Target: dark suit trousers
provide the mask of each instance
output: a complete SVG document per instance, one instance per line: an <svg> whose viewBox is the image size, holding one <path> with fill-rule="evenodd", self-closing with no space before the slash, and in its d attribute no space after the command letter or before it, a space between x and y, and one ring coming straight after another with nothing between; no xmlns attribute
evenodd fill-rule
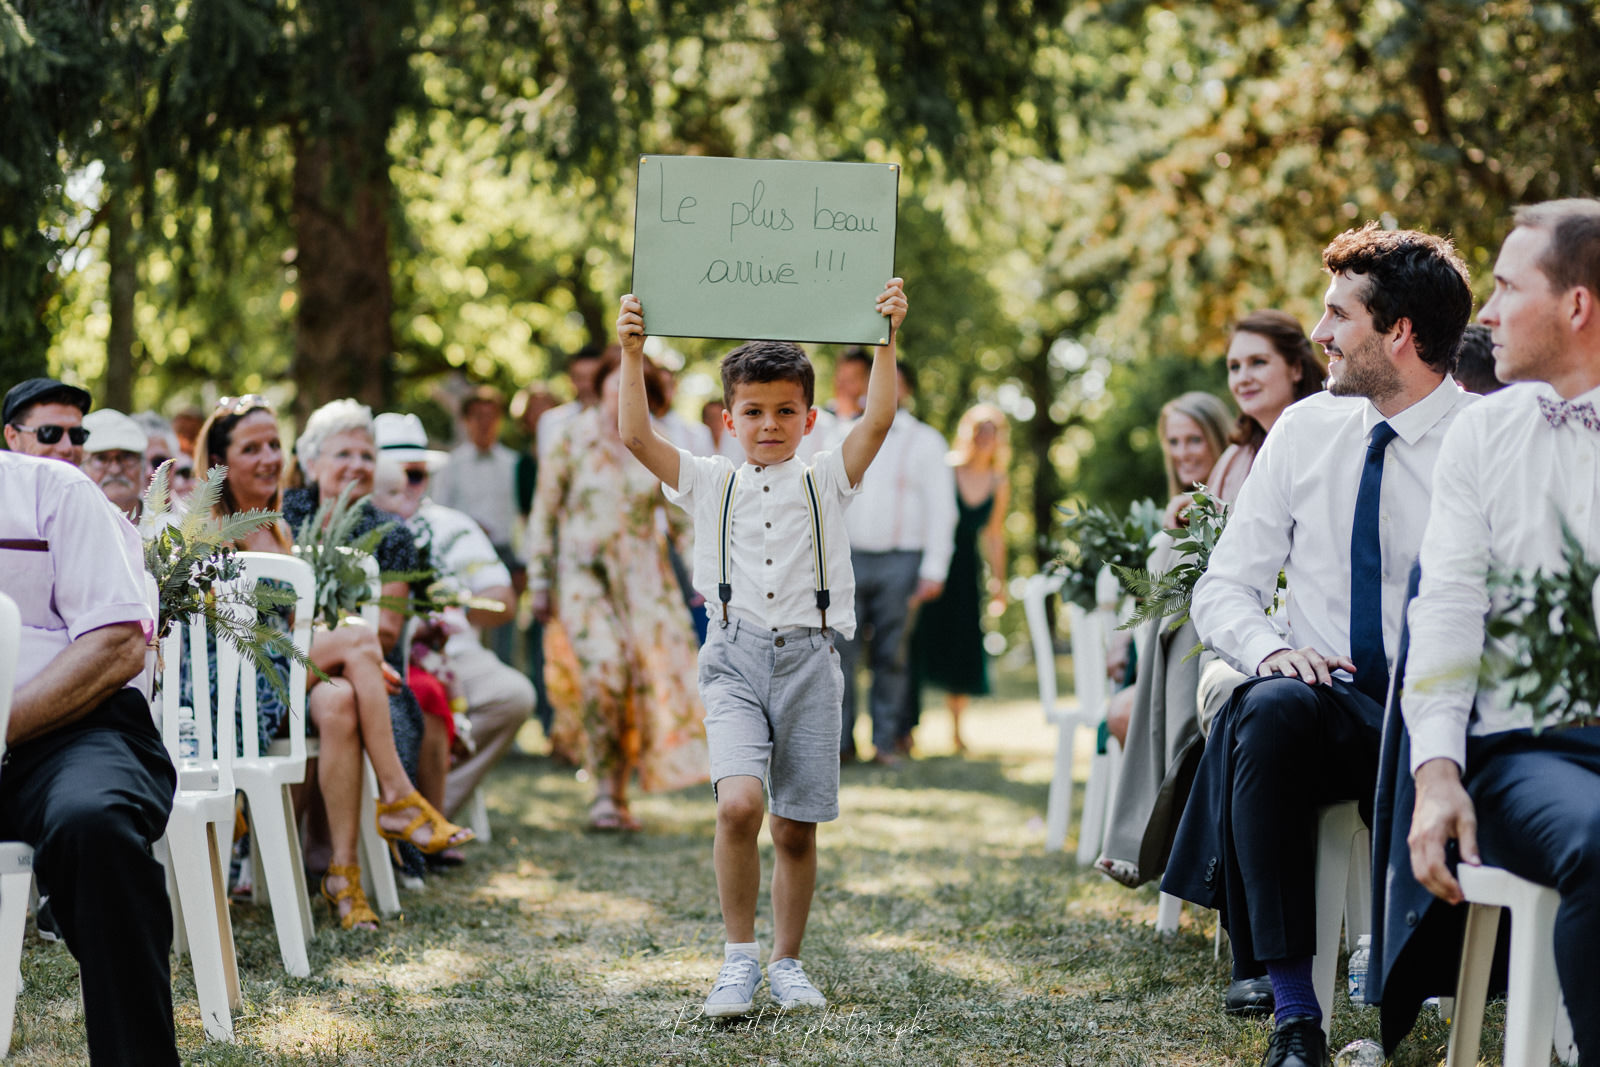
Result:
<svg viewBox="0 0 1600 1067"><path fill-rule="evenodd" d="M1377 766L1381 708L1351 685L1337 681L1331 686L1312 686L1295 679L1275 677L1252 680L1239 688L1211 735L1177 834L1163 890L1219 911L1240 959L1267 962L1301 959L1315 954L1316 904L1314 897L1317 810L1340 801L1360 800L1369 819Z"/></svg>
<svg viewBox="0 0 1600 1067"><path fill-rule="evenodd" d="M1522 730L1469 739L1467 787L1477 810L1479 851L1484 862L1558 890L1562 898L1555 922L1554 951L1557 970L1583 1064L1600 1064L1600 971L1594 956L1600 945L1600 726L1546 732L1537 738Z"/></svg>
<svg viewBox="0 0 1600 1067"><path fill-rule="evenodd" d="M79 962L90 1056L94 1064L176 1064L169 956L173 930L163 868L151 855L151 845L164 833L174 794L175 772L154 726L144 696L125 688L79 722L9 750L0 774L0 837L27 842L35 848L34 869L70 950Z"/></svg>

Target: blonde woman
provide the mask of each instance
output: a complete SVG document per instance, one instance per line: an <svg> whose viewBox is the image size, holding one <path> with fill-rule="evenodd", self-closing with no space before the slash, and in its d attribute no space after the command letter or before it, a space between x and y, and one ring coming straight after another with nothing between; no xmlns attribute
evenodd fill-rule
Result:
<svg viewBox="0 0 1600 1067"><path fill-rule="evenodd" d="M981 621L987 604L992 612L1003 606L1006 559L1004 524L1010 501L1008 423L1003 413L991 404L977 404L962 415L949 461L954 469L958 510L954 552L942 596L921 606L912 641L913 661L916 667L914 692L925 682L946 690L956 752L965 751L959 721L972 696L990 692ZM980 557L989 565L986 579L982 572ZM913 716L921 701L913 699Z"/></svg>

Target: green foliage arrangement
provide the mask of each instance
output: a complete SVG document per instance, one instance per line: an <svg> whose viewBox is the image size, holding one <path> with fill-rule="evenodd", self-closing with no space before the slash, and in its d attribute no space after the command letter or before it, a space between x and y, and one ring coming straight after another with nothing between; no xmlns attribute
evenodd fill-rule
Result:
<svg viewBox="0 0 1600 1067"><path fill-rule="evenodd" d="M1586 557L1582 544L1563 521L1563 569L1553 572L1491 571L1488 583L1496 607L1485 624L1488 637L1500 642L1508 655L1483 657L1484 682L1507 684L1511 700L1531 713L1534 733L1559 726L1590 725L1598 721L1596 703L1600 696L1600 634L1597 630L1597 584L1600 580L1600 565Z"/></svg>
<svg viewBox="0 0 1600 1067"><path fill-rule="evenodd" d="M1194 587L1208 567L1211 554L1227 522L1229 507L1201 484L1191 494L1193 502L1185 512L1187 526L1164 531L1171 537L1179 562L1160 575L1143 568L1113 567L1121 584L1132 593L1136 601L1133 612L1121 629L1133 629L1153 618L1169 618L1169 629L1176 630L1189 620Z"/></svg>
<svg viewBox="0 0 1600 1067"><path fill-rule="evenodd" d="M335 500L321 502L316 512L295 531L297 555L311 566L316 585L316 615L329 628L336 627L344 618L357 615L371 598L370 580L363 563L364 557L375 557L378 546L396 523L391 521L377 525L358 536L355 531L361 517L360 503L365 497L353 497L353 484L346 487ZM432 570L413 572L380 571L378 584L403 581L408 583L432 578ZM382 608L417 615L417 608L410 599L381 597L378 602Z"/></svg>
<svg viewBox="0 0 1600 1067"><path fill-rule="evenodd" d="M256 510L218 517L214 513L228 469L223 466L213 467L197 481L186 510L179 514L173 512L169 478L170 460L159 468L144 496L144 554L146 567L157 583L159 603L156 639L167 637L174 625L202 616L212 631L248 658L287 702L287 683L270 657L272 653L311 665L286 634L274 628L269 621L272 611L295 604L293 593L260 582L247 589L237 581L243 573L236 545L252 532L281 518L278 512Z"/></svg>
<svg viewBox="0 0 1600 1067"><path fill-rule="evenodd" d="M1122 574L1141 568L1149 552L1149 540L1161 529L1162 509L1151 500L1143 499L1133 503L1124 517L1103 508L1087 505L1060 506L1057 510L1063 515L1061 548L1051 565L1051 570L1063 576L1062 599L1090 611L1096 607L1096 581L1102 569L1109 564L1122 582ZM1130 593L1134 591L1123 582L1123 589Z"/></svg>

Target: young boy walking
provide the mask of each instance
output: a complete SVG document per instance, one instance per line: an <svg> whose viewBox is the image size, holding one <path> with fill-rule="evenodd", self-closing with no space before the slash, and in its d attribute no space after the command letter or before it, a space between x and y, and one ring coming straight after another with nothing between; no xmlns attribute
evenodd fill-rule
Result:
<svg viewBox="0 0 1600 1067"><path fill-rule="evenodd" d="M703 1009L708 1017L750 1013L762 977L754 925L761 870L757 842L768 795L776 861L771 885L775 943L766 973L774 1000L783 1008L826 1007L826 999L806 975L798 956L814 890L816 870L816 824L838 818L838 742L844 681L833 642L854 635L854 581L842 512L887 435L896 410L896 340L908 306L898 277L877 297L876 310L890 319L889 344L875 350L864 413L836 451L818 453L807 468L794 456L815 422L813 369L803 350L789 342L758 341L739 346L722 360L726 428L745 450L741 467L722 456L697 457L668 443L651 426L643 381L644 310L637 297L623 296L617 326L622 349L619 422L624 443L663 483L669 498L692 515L695 529L694 584L706 600L712 623L698 663L717 814L713 859L726 934L725 961Z"/></svg>

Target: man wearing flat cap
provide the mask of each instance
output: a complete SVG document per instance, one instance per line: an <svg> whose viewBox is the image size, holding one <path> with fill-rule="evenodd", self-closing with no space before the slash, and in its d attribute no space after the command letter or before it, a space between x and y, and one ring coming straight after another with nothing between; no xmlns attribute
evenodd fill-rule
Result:
<svg viewBox="0 0 1600 1067"><path fill-rule="evenodd" d="M84 445L89 434L82 423L91 406L90 393L52 378L32 378L17 384L7 392L3 404L4 435L7 448L14 452L62 460L77 466L82 464Z"/></svg>

